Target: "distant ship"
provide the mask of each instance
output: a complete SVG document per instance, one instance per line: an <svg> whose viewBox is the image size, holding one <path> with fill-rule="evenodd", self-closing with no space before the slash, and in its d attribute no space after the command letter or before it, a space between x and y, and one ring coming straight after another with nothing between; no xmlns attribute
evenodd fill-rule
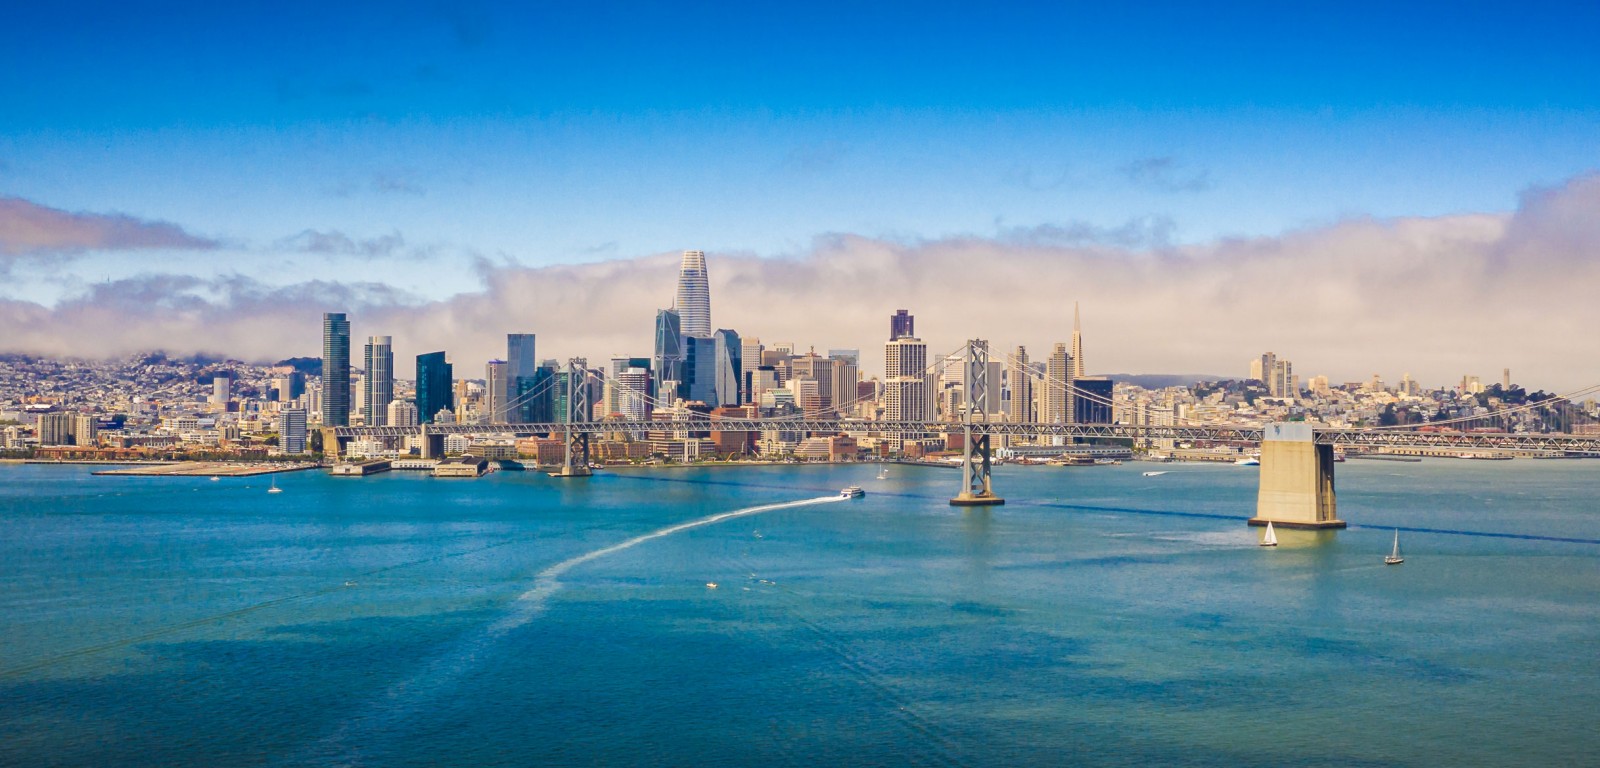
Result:
<svg viewBox="0 0 1600 768"><path fill-rule="evenodd" d="M1243 457L1235 461L1234 464L1238 466L1260 466L1260 460L1255 457Z"/></svg>
<svg viewBox="0 0 1600 768"><path fill-rule="evenodd" d="M1168 473L1168 471L1146 471L1142 473L1142 476L1147 477L1153 477L1163 475Z"/></svg>
<svg viewBox="0 0 1600 768"><path fill-rule="evenodd" d="M865 497L864 490L858 486L848 486L840 491L840 497L848 499Z"/></svg>

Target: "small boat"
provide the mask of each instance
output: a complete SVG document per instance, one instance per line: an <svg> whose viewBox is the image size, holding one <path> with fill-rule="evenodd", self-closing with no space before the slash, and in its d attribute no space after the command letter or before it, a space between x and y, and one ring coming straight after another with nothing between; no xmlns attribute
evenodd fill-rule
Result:
<svg viewBox="0 0 1600 768"><path fill-rule="evenodd" d="M275 483L275 476L271 480L271 485L266 493L274 494L283 493L282 489L278 488Z"/></svg>
<svg viewBox="0 0 1600 768"><path fill-rule="evenodd" d="M1167 471L1146 471L1142 473L1142 476L1147 477L1154 477L1166 474L1169 472Z"/></svg>
<svg viewBox="0 0 1600 768"><path fill-rule="evenodd" d="M1260 460L1255 457L1245 457L1236 460L1234 464L1238 466L1260 466Z"/></svg>
<svg viewBox="0 0 1600 768"><path fill-rule="evenodd" d="M840 491L840 497L848 499L865 497L864 490L858 486L848 486Z"/></svg>
<svg viewBox="0 0 1600 768"><path fill-rule="evenodd" d="M220 481L220 477L218 476L211 476L210 479L212 481Z"/></svg>
<svg viewBox="0 0 1600 768"><path fill-rule="evenodd" d="M888 469L885 467L879 469L876 479L883 480L888 478Z"/></svg>
<svg viewBox="0 0 1600 768"><path fill-rule="evenodd" d="M705 586L709 589L717 589L719 585L715 582L707 582Z"/></svg>
<svg viewBox="0 0 1600 768"><path fill-rule="evenodd" d="M1396 529L1394 533L1394 540L1392 552L1383 558L1386 565L1391 565L1403 563L1404 559L1401 554L1398 543L1398 530Z"/></svg>
<svg viewBox="0 0 1600 768"><path fill-rule="evenodd" d="M1265 547L1274 547L1278 546L1278 541L1271 521L1268 521L1265 532L1258 546Z"/></svg>

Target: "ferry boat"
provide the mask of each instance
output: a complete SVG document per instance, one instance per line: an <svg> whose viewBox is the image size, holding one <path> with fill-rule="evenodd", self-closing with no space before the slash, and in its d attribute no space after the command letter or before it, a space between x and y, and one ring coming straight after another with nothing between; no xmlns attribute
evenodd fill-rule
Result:
<svg viewBox="0 0 1600 768"><path fill-rule="evenodd" d="M839 497L848 499L864 497L865 493L861 487L852 485L845 488L840 491Z"/></svg>
<svg viewBox="0 0 1600 768"><path fill-rule="evenodd" d="M1260 460L1255 457L1245 457L1236 460L1234 464L1238 466L1260 466Z"/></svg>

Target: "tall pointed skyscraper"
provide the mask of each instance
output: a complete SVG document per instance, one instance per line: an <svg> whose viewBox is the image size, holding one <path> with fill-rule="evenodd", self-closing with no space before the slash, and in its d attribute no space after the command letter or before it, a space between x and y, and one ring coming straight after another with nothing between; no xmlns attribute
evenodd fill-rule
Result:
<svg viewBox="0 0 1600 768"><path fill-rule="evenodd" d="M1071 343L1072 367L1072 379L1079 379L1085 377L1084 361L1082 348L1081 325L1078 305L1075 301L1074 308L1074 326Z"/></svg>
<svg viewBox="0 0 1600 768"><path fill-rule="evenodd" d="M677 286L676 307L681 319L681 331L683 335L708 339L712 334L707 268L704 251L684 251Z"/></svg>

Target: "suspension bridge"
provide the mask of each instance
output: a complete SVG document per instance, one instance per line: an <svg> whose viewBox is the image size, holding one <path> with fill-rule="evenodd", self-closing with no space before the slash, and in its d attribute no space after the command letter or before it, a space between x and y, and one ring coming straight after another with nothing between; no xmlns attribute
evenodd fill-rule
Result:
<svg viewBox="0 0 1600 768"><path fill-rule="evenodd" d="M961 434L962 485L950 503L957 506L985 506L1005 503L992 484L993 438L1151 440L1197 443L1254 443L1261 447L1257 513L1249 524L1307 528L1343 528L1346 524L1338 518L1334 485L1335 446L1358 449L1421 448L1451 451L1494 450L1536 451L1551 455L1600 457L1600 435L1483 433L1448 428L1484 418L1477 416L1437 421L1427 425L1338 429L1301 422L1273 423L1258 427L1186 423L1164 424L1092 424L1063 421L1011 421L983 410L990 385L988 344L973 339L959 351L939 357L930 369L957 357L964 368L962 408L943 419L866 419L799 414L753 418L705 414L673 408L650 418L590 418L588 388L597 377L573 359L567 370L584 373L571 378L562 420L524 423L431 423L412 426L367 426L322 428L324 451L340 456L354 439L420 437L424 458L442 457L446 435L561 435L565 443L564 460L554 477L579 478L591 475L590 439L601 434L752 432L776 431L817 435L862 435L909 439L918 437ZM1037 371L1024 369L1037 385L1111 406L1109 399ZM630 390L622 395L660 409L665 405L644 393ZM1567 402L1600 390L1598 384L1555 399ZM1496 416L1536 407L1531 405L1499 412ZM853 401L834 406L845 413Z"/></svg>

